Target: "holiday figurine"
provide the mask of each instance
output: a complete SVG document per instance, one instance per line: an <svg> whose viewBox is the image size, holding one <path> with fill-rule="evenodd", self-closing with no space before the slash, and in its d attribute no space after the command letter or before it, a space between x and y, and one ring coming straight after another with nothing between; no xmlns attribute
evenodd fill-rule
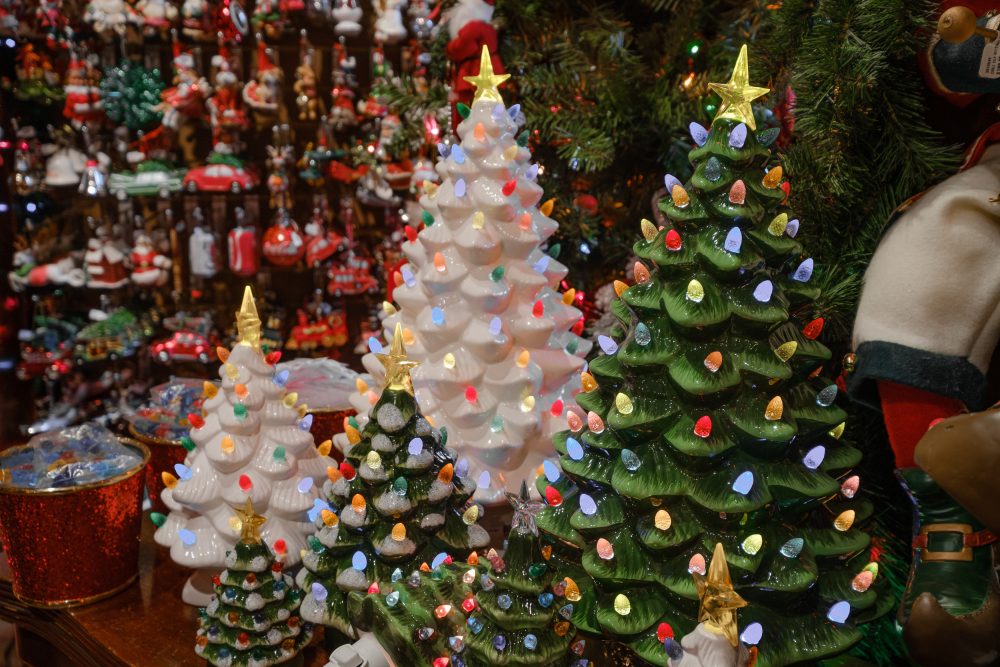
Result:
<svg viewBox="0 0 1000 667"><path fill-rule="evenodd" d="M241 149L240 133L249 128L249 120L243 106L240 81L233 70L228 45L220 39L218 54L212 58L216 69L214 93L206 102L213 139L213 152L220 155L235 156Z"/></svg>
<svg viewBox="0 0 1000 667"><path fill-rule="evenodd" d="M285 8L286 0L257 0L254 6L254 11L251 22L253 29L271 41L280 39L289 22Z"/></svg>
<svg viewBox="0 0 1000 667"><path fill-rule="evenodd" d="M283 74L281 70L272 59L269 50L262 40L262 36L258 35L257 71L255 77L244 85L242 96L244 101L251 112L258 130L262 130L276 123L287 121L287 113L283 100Z"/></svg>
<svg viewBox="0 0 1000 667"><path fill-rule="evenodd" d="M113 35L123 36L130 25L135 26L141 24L141 19L132 6L125 0L90 0L85 8L83 19L86 23L91 24L95 32Z"/></svg>
<svg viewBox="0 0 1000 667"><path fill-rule="evenodd" d="M135 237L135 246L130 254L132 269L131 278L133 283L141 287L161 286L166 284L170 275L169 270L172 265L171 259L156 249L149 235L145 232L139 232Z"/></svg>
<svg viewBox="0 0 1000 667"><path fill-rule="evenodd" d="M937 34L930 42L923 56L922 64L930 75L926 77L932 89L937 93L946 96L959 106L964 106L972 101L976 95L1000 92L1000 65L997 58L997 41L1000 36L1000 18L996 11L996 3L970 0L969 4L973 4L983 15L978 19L973 9L960 5L952 6L941 14L938 21Z"/></svg>
<svg viewBox="0 0 1000 667"><path fill-rule="evenodd" d="M82 125L87 124L92 126L98 124L104 117L102 94L100 85L101 74L86 57L80 58L75 49L71 51L71 57L64 84L65 100L63 114L70 122L75 129L79 130Z"/></svg>
<svg viewBox="0 0 1000 667"><path fill-rule="evenodd" d="M301 621L298 611L303 595L291 576L284 572L284 561L276 559L273 550L262 540L261 529L268 519L256 513L251 497L247 497L244 504L236 508L231 523L239 531L239 540L225 556L225 571L213 578L214 593L206 608L200 610L195 652L210 664L220 667L248 666L264 667L290 662L311 641L313 630L312 623Z"/></svg>
<svg viewBox="0 0 1000 667"><path fill-rule="evenodd" d="M46 105L56 103L62 99L63 92L60 88L58 75L54 69L51 60L44 52L40 51L31 43L25 43L18 51L15 67L16 81L14 90L15 96L22 100Z"/></svg>
<svg viewBox="0 0 1000 667"><path fill-rule="evenodd" d="M381 43L394 44L402 40L408 35L402 17L402 9L407 0L382 0L374 3L377 16L375 24L375 40Z"/></svg>
<svg viewBox="0 0 1000 667"><path fill-rule="evenodd" d="M87 249L84 256L88 287L100 289L115 289L128 284L129 276L125 266L126 256L110 236L110 231L105 225L97 229L97 235L89 239Z"/></svg>
<svg viewBox="0 0 1000 667"><path fill-rule="evenodd" d="M315 121L320 114L324 113L325 109L322 99L318 96L317 77L318 77L314 61L315 57L315 52L306 39L306 32L303 28L300 42L301 62L296 71L296 79L293 87L299 120Z"/></svg>
<svg viewBox="0 0 1000 667"><path fill-rule="evenodd" d="M356 93L354 89L358 84L354 75L356 67L356 59L352 56L348 57L345 47L341 43L336 43L333 48L333 61L331 99L331 107L328 117L333 128L338 131L356 126L358 120L355 108Z"/></svg>
<svg viewBox="0 0 1000 667"><path fill-rule="evenodd" d="M176 20L178 15L178 9L171 0L138 0L135 6L144 26L144 33L148 36L156 36L165 37Z"/></svg>
<svg viewBox="0 0 1000 667"><path fill-rule="evenodd" d="M181 6L182 28L185 35L196 40L205 40L211 33L211 7L208 0L183 0Z"/></svg>
<svg viewBox="0 0 1000 667"><path fill-rule="evenodd" d="M71 128L65 126L50 131L57 149L46 159L44 183L50 187L65 187L78 185L86 165L86 156L72 145L75 135Z"/></svg>
<svg viewBox="0 0 1000 667"><path fill-rule="evenodd" d="M335 29L336 35L346 37L353 37L359 35L362 29L361 22L363 12L359 0L333 0L334 4L332 14L336 22Z"/></svg>
<svg viewBox="0 0 1000 667"><path fill-rule="evenodd" d="M246 213L240 208L236 209L236 226L228 232L228 243L229 269L238 276L247 277L255 276L259 269L257 230L255 226L245 224Z"/></svg>
<svg viewBox="0 0 1000 667"><path fill-rule="evenodd" d="M180 44L175 35L173 46L174 86L163 91L160 109L163 113L162 125L176 132L188 121L202 118L205 99L213 92L207 80L198 73L192 54L188 52L182 52Z"/></svg>
<svg viewBox="0 0 1000 667"><path fill-rule="evenodd" d="M274 127L275 145L267 146L269 174L267 180L267 186L270 194L269 207L277 209L290 209L293 204L291 192L291 169L294 164L294 147L289 143L281 141L289 136L287 125L281 128Z"/></svg>
<svg viewBox="0 0 1000 667"><path fill-rule="evenodd" d="M454 127L457 127L461 120L454 105L459 102L471 107L475 86L468 81L480 70L480 53L484 47L489 49L493 71L502 75L505 71L498 55L498 38L496 29L491 23L494 11L494 0L460 0L449 12L446 18L449 37L446 49L447 56L453 62L455 69L452 85Z"/></svg>
<svg viewBox="0 0 1000 667"><path fill-rule="evenodd" d="M12 184L15 193L22 197L37 193L45 187L45 164L43 160L41 146L33 127L27 126L19 130L14 155Z"/></svg>

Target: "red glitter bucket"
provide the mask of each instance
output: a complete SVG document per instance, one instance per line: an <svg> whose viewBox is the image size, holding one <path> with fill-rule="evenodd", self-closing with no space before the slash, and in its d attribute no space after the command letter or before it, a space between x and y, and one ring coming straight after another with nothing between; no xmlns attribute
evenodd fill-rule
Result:
<svg viewBox="0 0 1000 667"><path fill-rule="evenodd" d="M152 510L166 514L167 509L160 499L164 486L161 473L165 471L173 471L175 464L184 462L188 452L179 441L167 440L144 435L138 432L133 425L129 425L129 432L132 438L147 446L151 453L150 462L146 467L145 480L146 490L152 505Z"/></svg>
<svg viewBox="0 0 1000 667"><path fill-rule="evenodd" d="M128 586L138 575L139 537L142 516L141 507L146 468L150 459L150 450L142 444L122 437L121 442L139 452L143 458L143 463L126 472L105 480L64 488L34 489L0 486L0 532L11 573L13 593L23 602L38 607L62 607L89 603L108 597Z"/></svg>

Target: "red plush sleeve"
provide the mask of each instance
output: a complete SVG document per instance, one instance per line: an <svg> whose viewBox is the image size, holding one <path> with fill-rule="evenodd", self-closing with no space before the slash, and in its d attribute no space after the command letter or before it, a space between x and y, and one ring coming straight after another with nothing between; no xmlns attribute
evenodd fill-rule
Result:
<svg viewBox="0 0 1000 667"><path fill-rule="evenodd" d="M877 384L888 435L898 468L915 467L914 450L920 439L934 420L946 418L965 411L965 405L959 400L938 395L931 392L892 382L879 380Z"/></svg>
<svg viewBox="0 0 1000 667"><path fill-rule="evenodd" d="M449 41L446 47L446 53L449 59L456 62L479 56L483 43L490 49L491 54L496 54L498 45L496 29L490 24L480 21L472 21L461 28L456 38Z"/></svg>

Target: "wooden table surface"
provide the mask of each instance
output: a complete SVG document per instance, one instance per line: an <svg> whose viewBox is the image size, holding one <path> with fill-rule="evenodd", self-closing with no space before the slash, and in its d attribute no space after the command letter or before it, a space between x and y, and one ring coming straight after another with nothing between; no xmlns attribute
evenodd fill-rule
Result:
<svg viewBox="0 0 1000 667"><path fill-rule="evenodd" d="M125 665L144 667L203 667L207 664L195 655L196 609L181 602L181 591L189 571L171 562L167 550L156 545L152 540L153 525L144 515L140 552L139 579L125 590L105 600L88 605L60 610L35 609L17 600L12 593L9 570L5 558L0 559L0 618L16 624L20 655L25 664L34 667L118 667ZM323 649L322 633L318 628L316 636L304 653L306 667L322 667L327 661L327 652Z"/></svg>

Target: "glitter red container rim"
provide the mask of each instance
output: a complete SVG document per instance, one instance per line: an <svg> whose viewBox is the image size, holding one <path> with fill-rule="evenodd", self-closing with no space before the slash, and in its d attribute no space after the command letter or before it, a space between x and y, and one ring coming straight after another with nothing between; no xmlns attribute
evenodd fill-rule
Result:
<svg viewBox="0 0 1000 667"><path fill-rule="evenodd" d="M135 440L140 442L140 444L146 444L141 441L147 441L155 445L164 446L183 447L181 440L173 440L161 438L141 433L137 431L134 425L130 423L128 427L129 436L125 438L118 438L121 440Z"/></svg>
<svg viewBox="0 0 1000 667"><path fill-rule="evenodd" d="M85 490L109 486L123 481L136 474L143 472L150 461L151 451L145 444L128 437L118 437L119 442L139 452L143 456L142 461L133 468L108 478L83 484L64 487L51 487L42 489L12 486L5 483L0 483L0 494L21 495L36 495L43 496L68 494ZM5 450L11 452L20 449L26 449L31 447L30 443Z"/></svg>

